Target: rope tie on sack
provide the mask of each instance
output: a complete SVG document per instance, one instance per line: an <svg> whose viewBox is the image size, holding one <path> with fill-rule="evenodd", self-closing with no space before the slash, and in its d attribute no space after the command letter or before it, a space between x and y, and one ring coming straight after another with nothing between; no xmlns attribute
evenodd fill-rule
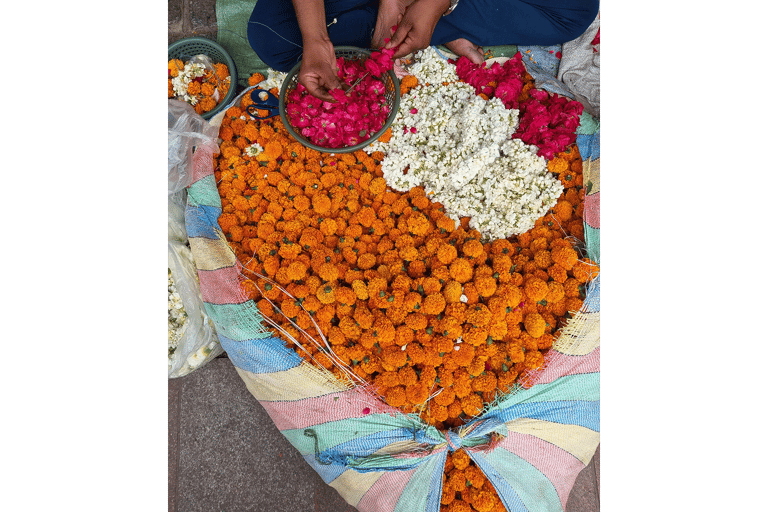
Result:
<svg viewBox="0 0 768 512"><path fill-rule="evenodd" d="M462 446L462 436L459 434L449 430L446 434L446 440L451 452L459 450Z"/></svg>

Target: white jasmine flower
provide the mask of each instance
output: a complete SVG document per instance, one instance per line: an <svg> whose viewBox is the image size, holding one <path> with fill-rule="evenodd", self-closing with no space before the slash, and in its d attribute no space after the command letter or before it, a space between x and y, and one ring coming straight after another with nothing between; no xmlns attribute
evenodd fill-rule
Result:
<svg viewBox="0 0 768 512"><path fill-rule="evenodd" d="M403 192L422 185L432 200L444 204L446 214L456 222L461 217L470 217L470 227L479 231L485 240L504 238L527 231L555 204L563 189L561 184L547 171L545 159L536 155L538 148L510 138L518 127L518 110L506 109L499 99L484 100L476 95L472 86L456 81L455 67L437 55L433 48L416 53L416 61L411 68L421 84L452 82L438 87L418 86L401 99L400 108L392 125L392 136L388 144L376 142L365 149L369 152L380 151L386 155L380 167L390 188Z"/></svg>

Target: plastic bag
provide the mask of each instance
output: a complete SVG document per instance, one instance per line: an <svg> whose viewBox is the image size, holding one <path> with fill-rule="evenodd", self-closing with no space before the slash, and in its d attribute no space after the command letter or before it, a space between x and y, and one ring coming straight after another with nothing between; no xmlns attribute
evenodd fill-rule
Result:
<svg viewBox="0 0 768 512"><path fill-rule="evenodd" d="M193 153L196 147L212 152L217 151L216 139L217 129L212 127L187 104L176 100L169 100L168 151L168 247L169 293L169 378L181 377L200 367L223 352L212 321L205 312L196 267L188 242L184 217L187 195L185 190L193 181L192 163ZM183 310L171 306L181 301Z"/></svg>

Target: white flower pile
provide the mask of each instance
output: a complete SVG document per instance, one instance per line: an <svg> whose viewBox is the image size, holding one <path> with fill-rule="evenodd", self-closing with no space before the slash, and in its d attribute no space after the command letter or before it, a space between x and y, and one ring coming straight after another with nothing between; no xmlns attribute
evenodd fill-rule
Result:
<svg viewBox="0 0 768 512"><path fill-rule="evenodd" d="M422 185L432 201L443 203L447 215L457 221L461 217L471 217L470 227L479 231L485 239L499 239L522 233L534 227L535 222L554 206L563 189L562 184L547 171L545 159L536 155L538 148L510 138L518 126L518 110L506 109L499 99L484 100L476 95L472 86L458 82L436 86L419 86L401 98L399 111L392 125L392 136L388 143L376 142L365 149L369 152L380 151L386 155L382 163L383 176L393 190L404 191ZM418 67L418 61L411 67L424 74L419 77L419 82L440 84L449 81L443 67L456 67L444 61L438 66L433 49L432 53L421 52L428 59L425 65Z"/></svg>
<svg viewBox="0 0 768 512"><path fill-rule="evenodd" d="M189 95L187 91L189 83L193 81L195 78L202 77L205 73L206 68L202 63L196 62L187 62L182 70L180 70L178 75L172 79L173 90L178 99L185 101L194 106L198 101L196 96Z"/></svg>
<svg viewBox="0 0 768 512"><path fill-rule="evenodd" d="M178 346L178 342L182 337L187 326L187 314L184 308L180 295L176 289L171 270L169 267L168 272L168 328L169 360Z"/></svg>
<svg viewBox="0 0 768 512"><path fill-rule="evenodd" d="M440 56L435 48L431 46L414 54L414 63L408 67L408 72L416 77L420 84L440 84L448 82L455 82L459 80L456 70L456 66L451 64L444 58Z"/></svg>

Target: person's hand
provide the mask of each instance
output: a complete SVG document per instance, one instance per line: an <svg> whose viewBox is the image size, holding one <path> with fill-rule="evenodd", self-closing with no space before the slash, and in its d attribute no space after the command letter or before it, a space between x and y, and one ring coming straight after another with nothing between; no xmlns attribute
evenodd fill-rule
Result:
<svg viewBox="0 0 768 512"><path fill-rule="evenodd" d="M392 36L392 27L399 24L406 10L407 0L380 0L378 9L377 20L371 44L372 48L382 48L385 44L385 39Z"/></svg>
<svg viewBox="0 0 768 512"><path fill-rule="evenodd" d="M450 0L415 0L406 10L395 32L392 36L390 42L386 44L384 48L391 48L399 46L398 50L394 53L393 58L399 58L414 52L429 47L434 29L441 16L450 8Z"/></svg>
<svg viewBox="0 0 768 512"><path fill-rule="evenodd" d="M305 43L298 78L299 83L306 87L308 92L319 99L330 102L336 101L327 91L337 88L342 88L342 83L338 76L338 69L334 49L330 40Z"/></svg>

